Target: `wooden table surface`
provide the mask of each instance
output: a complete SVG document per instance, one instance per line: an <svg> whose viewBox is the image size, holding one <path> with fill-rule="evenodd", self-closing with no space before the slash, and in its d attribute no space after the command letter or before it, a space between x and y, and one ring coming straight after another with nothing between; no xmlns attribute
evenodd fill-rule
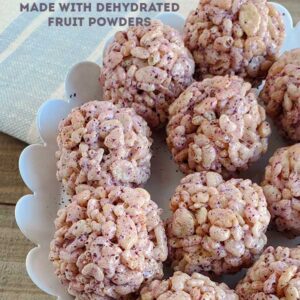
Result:
<svg viewBox="0 0 300 300"><path fill-rule="evenodd" d="M26 146L26 144L4 134L0 132L0 300L43 300L54 299L41 291L34 285L26 273L25 264L26 254L34 245L24 237L18 228L15 221L14 214L15 204L20 197L30 192L23 183L18 171L18 159L21 152ZM296 24L300 19L300 0L278 0L276 1L286 6L292 14Z"/></svg>

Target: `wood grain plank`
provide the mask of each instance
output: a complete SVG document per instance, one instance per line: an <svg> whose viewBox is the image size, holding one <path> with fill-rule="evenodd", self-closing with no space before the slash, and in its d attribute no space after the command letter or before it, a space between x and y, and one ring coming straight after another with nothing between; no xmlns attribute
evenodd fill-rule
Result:
<svg viewBox="0 0 300 300"><path fill-rule="evenodd" d="M14 300L18 299L23 300L35 299L48 300L55 298L47 295L36 287L30 279L26 272L25 263L25 259L28 251L35 246L21 234L21 232L18 228L14 216L14 206L4 205L0 205L0 299L7 300Z"/></svg>
<svg viewBox="0 0 300 300"><path fill-rule="evenodd" d="M38 293L36 292L25 293L17 291L9 291L1 292L1 289L0 292L0 300L52 300L56 299L53 297L49 297L47 294L39 292Z"/></svg>
<svg viewBox="0 0 300 300"><path fill-rule="evenodd" d="M288 9L291 14L293 18L294 24L296 25L300 20L300 2L297 0L275 0L273 1L279 3L283 5Z"/></svg>
<svg viewBox="0 0 300 300"><path fill-rule="evenodd" d="M24 143L6 135L0 132L0 204L10 204L14 205L20 197L26 194L30 193L19 174L18 167L18 159L21 152L27 145Z"/></svg>

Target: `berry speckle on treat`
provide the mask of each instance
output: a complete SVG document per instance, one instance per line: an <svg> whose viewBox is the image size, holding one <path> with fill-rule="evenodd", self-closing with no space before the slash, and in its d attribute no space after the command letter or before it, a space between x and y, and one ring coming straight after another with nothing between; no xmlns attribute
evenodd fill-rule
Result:
<svg viewBox="0 0 300 300"><path fill-rule="evenodd" d="M262 252L267 240L265 233L270 221L270 215L267 209L267 203L262 188L248 180L238 179L232 179L225 182L219 174L212 172L201 172L189 175L182 179L180 184L176 189L175 193L171 199L170 204L172 215L167 222L167 232L170 256L174 269L191 274L195 272L211 272L217 275L236 272L245 267L249 267L254 262L256 255Z"/></svg>
<svg viewBox="0 0 300 300"><path fill-rule="evenodd" d="M61 122L59 126L58 143L59 149L56 154L57 160L57 177L63 184L69 194L74 193L75 188L80 185L117 185L137 186L143 184L149 178L150 172L150 164L151 152L150 148L152 143L151 132L145 121L130 108L117 109L115 105L110 102L102 101L93 101L85 104L78 108L74 108L67 118Z"/></svg>
<svg viewBox="0 0 300 300"><path fill-rule="evenodd" d="M163 274L162 263L167 257L167 245L164 227L160 217L161 211L151 199L149 194L141 188L134 189L126 187L112 187L108 189L101 187L95 188L87 186L73 196L71 204L59 211L55 221L56 231L51 247L49 258L53 262L56 273L63 285L67 287L69 293L79 299L84 295L85 299L119 299L133 293L137 292L144 282L162 278Z"/></svg>
<svg viewBox="0 0 300 300"><path fill-rule="evenodd" d="M116 33L114 40L109 46L108 50L105 55L100 81L104 88L104 98L124 107L133 107L148 123L150 127L156 128L165 123L168 117L168 106L178 97L181 92L193 82L194 66L194 61L189 52L185 47L182 37L179 32L157 20L153 20L149 26L145 26L129 27L127 31Z"/></svg>
<svg viewBox="0 0 300 300"><path fill-rule="evenodd" d="M282 18L273 5L265 0L258 1L252 0L218 1L212 0L202 0L195 11L191 12L185 23L184 36L185 44L194 56L196 67L196 77L205 78L208 74L217 75L235 74L253 81L259 78L264 78L269 68L276 59L285 36L284 24Z"/></svg>
<svg viewBox="0 0 300 300"><path fill-rule="evenodd" d="M229 177L247 169L252 163L260 158L267 151L268 140L271 130L266 118L264 108L258 104L256 94L249 83L236 76L216 76L193 84L182 93L169 108L170 119L167 128L167 143L175 161L184 173L209 170L221 173L224 177Z"/></svg>

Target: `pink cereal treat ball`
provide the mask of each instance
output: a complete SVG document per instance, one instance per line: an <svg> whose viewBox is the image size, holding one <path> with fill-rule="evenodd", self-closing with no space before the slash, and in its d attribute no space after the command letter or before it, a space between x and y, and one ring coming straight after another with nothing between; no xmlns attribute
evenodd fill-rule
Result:
<svg viewBox="0 0 300 300"><path fill-rule="evenodd" d="M151 199L147 191L141 188L113 187L109 191L102 187L97 188L81 189L72 197L72 203L65 208L59 210L57 219L55 221L56 231L50 246L50 259L54 265L56 274L69 293L79 299L87 300L94 299L123 299L133 293L137 292L143 283L155 279L161 279L163 275L162 262L166 260L168 251L166 237L163 223L160 218L161 211Z"/></svg>
<svg viewBox="0 0 300 300"><path fill-rule="evenodd" d="M276 58L284 39L285 34L284 25L280 14L276 10L274 6L265 0L201 0L196 10L192 11L186 21L184 32L185 45L193 54L197 68L198 75L203 76L207 74L217 75L234 74L253 80L265 76L268 70Z"/></svg>
<svg viewBox="0 0 300 300"><path fill-rule="evenodd" d="M251 89L251 85L239 77L226 75L207 78L202 81L193 84L169 107L170 119L167 128L167 143L174 159L184 173L191 173L197 171L214 171L220 173L226 178L235 175L240 171L247 169L251 163L259 159L267 150L270 127L267 122L264 108L258 104L255 90Z"/></svg>
<svg viewBox="0 0 300 300"><path fill-rule="evenodd" d="M300 299L300 246L296 248L278 247L276 248L268 247L254 265L248 271L244 279L242 279L235 289L241 300L295 300Z"/></svg>
<svg viewBox="0 0 300 300"><path fill-rule="evenodd" d="M274 223L279 231L286 231L296 235L300 235L300 144L295 144L295 145L278 149L270 159L265 171L265 175L262 184L263 189L268 203L268 207Z"/></svg>
<svg viewBox="0 0 300 300"><path fill-rule="evenodd" d="M68 193L73 194L76 186L80 184L88 184L96 187L100 186L123 185L135 187L141 185L146 182L150 175L150 166L151 152L150 148L152 143L151 132L145 121L130 108L117 108L113 103L106 101L92 101L73 109L71 113L59 124L59 131L57 140L59 149L56 154L57 160L57 179L62 182Z"/></svg>
<svg viewBox="0 0 300 300"><path fill-rule="evenodd" d="M193 273L190 277L188 274L178 271L177 270L170 279L162 280L154 280L149 284L144 287L141 291L139 300L191 300L209 299L214 300L237 300L239 299L237 295L233 290L229 289L227 285L223 283L219 284L212 281L207 277L203 275L198 273Z"/></svg>
<svg viewBox="0 0 300 300"><path fill-rule="evenodd" d="M235 272L251 265L257 255L261 253L267 242L266 232L270 219L270 215L267 209L267 203L261 187L247 179L232 179L226 182L219 174L212 172L199 172L184 177L171 199L170 206L173 215L167 220L167 233L171 260L175 269L190 274L196 272L220 275Z"/></svg>
<svg viewBox="0 0 300 300"><path fill-rule="evenodd" d="M174 29L157 20L153 20L149 26L145 26L129 27L127 31L118 32L106 52L104 58L104 64L101 75L100 81L104 88L104 98L124 107L133 107L148 123L153 128L157 127L166 122L167 117L168 107L193 80L194 68L194 61L189 51L185 48L182 36Z"/></svg>
<svg viewBox="0 0 300 300"><path fill-rule="evenodd" d="M274 64L269 71L264 88L261 94L261 96L265 103L267 112L275 121L286 137L296 142L300 140L300 49L294 49L283 54Z"/></svg>

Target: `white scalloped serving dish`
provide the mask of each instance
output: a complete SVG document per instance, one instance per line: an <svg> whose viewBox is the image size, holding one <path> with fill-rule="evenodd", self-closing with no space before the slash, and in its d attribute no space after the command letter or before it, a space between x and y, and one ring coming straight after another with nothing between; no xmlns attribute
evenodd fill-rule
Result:
<svg viewBox="0 0 300 300"><path fill-rule="evenodd" d="M47 100L38 111L37 120L38 126L43 143L29 146L22 152L19 162L20 173L25 183L34 194L23 196L17 203L15 213L17 224L25 236L37 245L27 254L26 265L28 273L33 282L42 290L63 300L72 299L61 285L54 275L52 265L48 259L49 247L54 231L54 221L58 209L63 204L60 185L55 178L56 166L54 154L57 148L56 139L58 123L70 112L72 108L90 100L102 99L102 92L98 82L100 71L99 65L89 62L82 62L72 68L66 78L65 89L68 101L56 100ZM183 175L178 170L172 160L165 144L165 135L163 131L154 133L154 140L152 166L152 175L145 188L151 193L152 197L165 211L164 217L168 216L168 201ZM242 175L259 183L268 159L277 148L286 144L274 128L268 153L248 171ZM282 51L300 47L300 23L294 28L290 13L281 5L275 4L282 14L285 22L287 36ZM156 16L166 23L182 31L184 20L181 15L169 13ZM289 240L281 234L269 231L269 244L276 245L295 245L299 243L300 239ZM239 273L235 275L224 276L224 281L232 287L243 274Z"/></svg>

